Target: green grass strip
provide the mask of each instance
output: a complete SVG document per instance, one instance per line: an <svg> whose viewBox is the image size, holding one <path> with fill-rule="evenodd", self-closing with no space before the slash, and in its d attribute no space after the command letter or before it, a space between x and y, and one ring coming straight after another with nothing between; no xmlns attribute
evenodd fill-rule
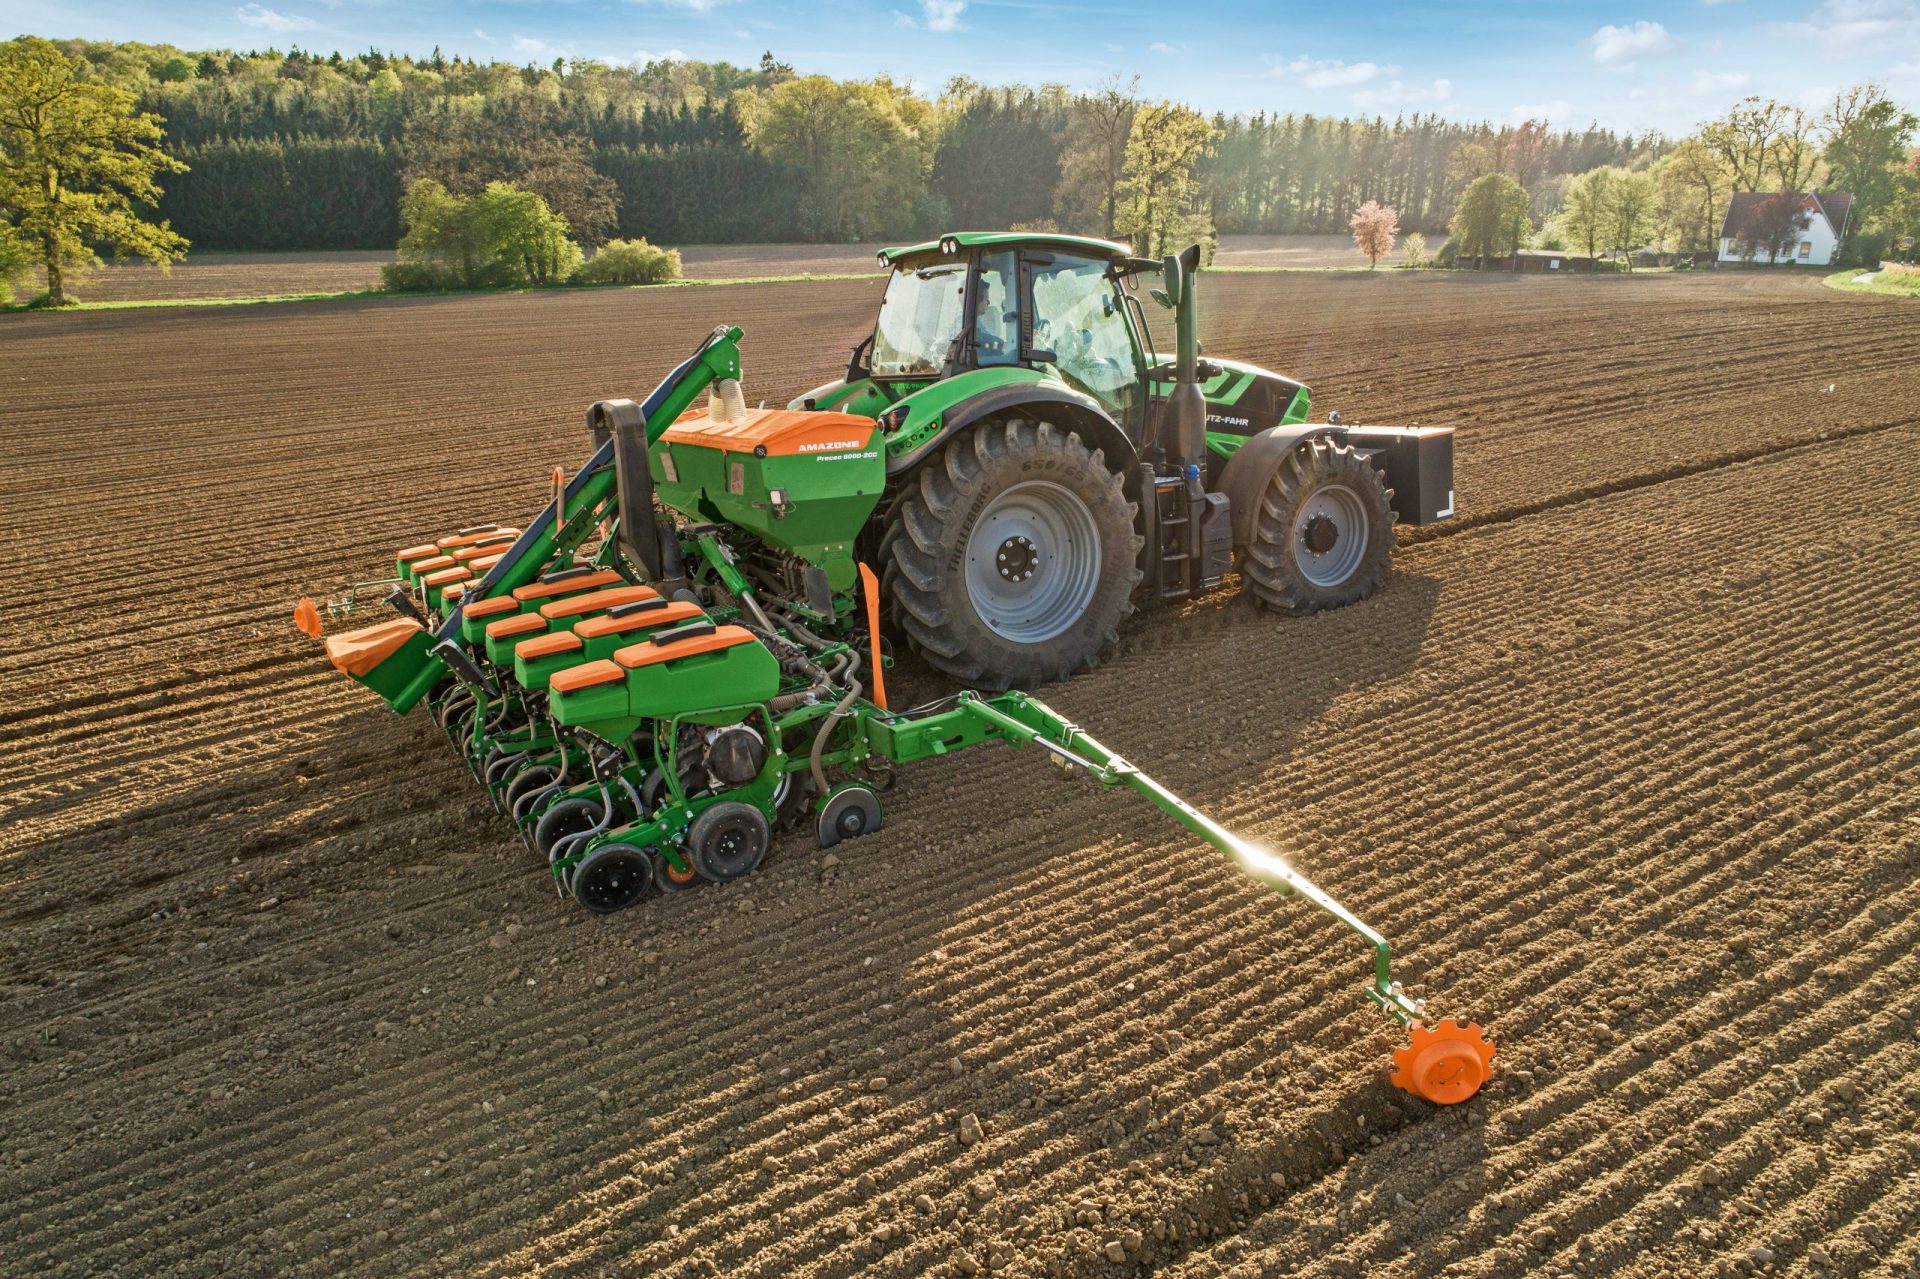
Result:
<svg viewBox="0 0 1920 1279"><path fill-rule="evenodd" d="M1833 273L1822 278L1826 286L1845 291L1880 294L1891 296L1920 297L1920 271L1893 271L1884 269L1876 273L1854 268ZM1860 281L1856 277L1865 274L1873 275L1872 280Z"/></svg>

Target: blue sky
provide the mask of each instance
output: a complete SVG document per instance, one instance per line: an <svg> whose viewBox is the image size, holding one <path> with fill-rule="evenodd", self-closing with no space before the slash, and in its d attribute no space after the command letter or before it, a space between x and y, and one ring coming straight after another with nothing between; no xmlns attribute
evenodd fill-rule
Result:
<svg viewBox="0 0 1920 1279"><path fill-rule="evenodd" d="M1308 111L1337 114L1433 110L1453 118L1506 121L1536 114L1575 128L1595 119L1611 127L1684 132L1748 92L1817 104L1847 84L1875 78L1907 104L1920 106L1920 0L1691 0L1666 4L1503 0L1458 7L1383 0L1365 4L1042 0L323 0L102 0L11 0L1 23L32 34L167 41L186 47L287 47L444 51L523 62L575 56L625 61L668 55L753 63L765 48L802 70L848 78L886 72L933 93L951 76L1087 87L1114 73L1140 75L1142 93L1229 111Z"/></svg>

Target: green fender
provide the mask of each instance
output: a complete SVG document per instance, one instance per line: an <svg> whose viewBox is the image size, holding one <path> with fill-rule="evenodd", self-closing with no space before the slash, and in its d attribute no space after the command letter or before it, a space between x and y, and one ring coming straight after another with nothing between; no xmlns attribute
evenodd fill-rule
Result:
<svg viewBox="0 0 1920 1279"><path fill-rule="evenodd" d="M1139 457L1136 444L1096 401L1045 371L1015 366L971 370L935 383L899 400L882 418L887 440L887 472L890 479L912 471L958 432L980 419L1025 406L1036 406L1048 419L1077 430L1090 447L1103 449L1108 467L1126 474Z"/></svg>
<svg viewBox="0 0 1920 1279"><path fill-rule="evenodd" d="M1343 439L1344 433L1339 426L1324 424L1292 424L1273 427L1249 437L1227 460L1218 487L1229 499L1235 547L1245 547L1252 542L1254 516L1263 493L1284 460L1308 440L1325 437Z"/></svg>

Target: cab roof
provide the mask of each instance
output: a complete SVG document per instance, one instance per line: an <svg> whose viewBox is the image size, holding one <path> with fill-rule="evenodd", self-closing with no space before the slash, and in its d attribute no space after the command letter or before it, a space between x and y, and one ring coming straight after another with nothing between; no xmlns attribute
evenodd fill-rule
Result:
<svg viewBox="0 0 1920 1279"><path fill-rule="evenodd" d="M880 249L877 256L883 266L891 267L903 259L928 255L951 257L975 248L990 247L1017 248L1035 246L1052 246L1098 258L1119 260L1131 258L1131 248L1126 244L1086 237L1055 233L1033 232L963 232L948 232L937 239L913 245Z"/></svg>

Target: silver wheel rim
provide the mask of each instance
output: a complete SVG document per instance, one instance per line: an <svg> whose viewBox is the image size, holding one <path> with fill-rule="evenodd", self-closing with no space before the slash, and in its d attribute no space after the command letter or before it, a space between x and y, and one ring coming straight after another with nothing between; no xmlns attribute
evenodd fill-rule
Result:
<svg viewBox="0 0 1920 1279"><path fill-rule="evenodd" d="M1091 603L1100 579L1102 556L1093 514L1073 491L1050 481L1026 481L1002 491L981 511L970 532L966 548L966 585L972 610L996 635L1015 643L1036 644L1055 639L1079 621Z"/></svg>
<svg viewBox="0 0 1920 1279"><path fill-rule="evenodd" d="M1330 484L1313 491L1300 506L1293 522L1293 543L1296 562L1303 578L1316 587L1329 588L1341 586L1351 579L1365 555L1370 531L1368 513L1358 494L1343 484Z"/></svg>

